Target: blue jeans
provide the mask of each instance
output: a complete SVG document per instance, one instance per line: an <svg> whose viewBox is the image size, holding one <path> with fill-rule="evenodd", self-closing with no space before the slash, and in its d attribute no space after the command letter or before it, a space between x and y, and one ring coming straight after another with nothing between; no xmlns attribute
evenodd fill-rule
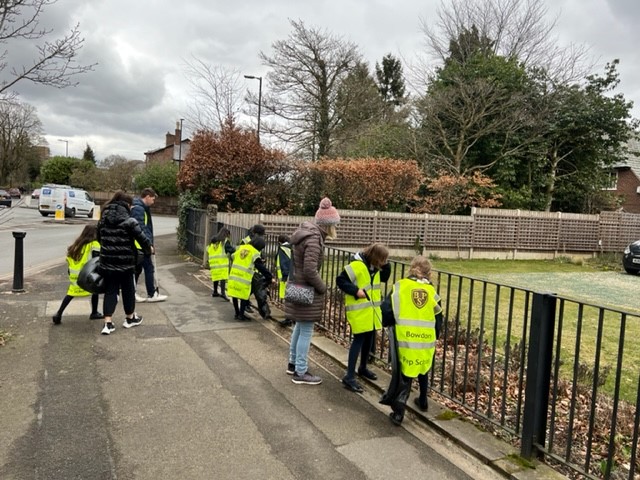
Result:
<svg viewBox="0 0 640 480"><path fill-rule="evenodd" d="M136 273L135 280L137 285L138 279L144 269L145 283L148 298L155 294L156 290L154 279L155 271L151 255L144 255L144 259L141 265L136 267Z"/></svg>
<svg viewBox="0 0 640 480"><path fill-rule="evenodd" d="M302 375L308 371L308 354L314 327L314 322L296 322L292 333L289 357L289 363L296 365L295 366L295 371L298 375Z"/></svg>

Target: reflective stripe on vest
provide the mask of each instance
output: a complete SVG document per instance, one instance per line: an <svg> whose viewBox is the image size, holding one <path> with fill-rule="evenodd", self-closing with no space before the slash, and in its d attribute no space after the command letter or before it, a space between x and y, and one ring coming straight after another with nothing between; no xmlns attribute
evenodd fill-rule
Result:
<svg viewBox="0 0 640 480"><path fill-rule="evenodd" d="M251 282L254 272L254 266L255 262L260 256L260 252L251 245L240 245L233 256L233 261L231 266L227 288L227 295L236 298L248 300L251 293Z"/></svg>
<svg viewBox="0 0 640 480"><path fill-rule="evenodd" d="M360 260L354 260L345 267L345 271L353 284L366 292L369 298L357 299L351 295L345 295L345 304L346 318L350 325L352 334L361 333L381 329L381 309L380 311L381 298L380 271L376 272L372 281L370 273L365 263Z"/></svg>
<svg viewBox="0 0 640 480"><path fill-rule="evenodd" d="M225 252L225 245L228 240L223 241L225 242L218 242L217 244L211 243L208 247L207 251L208 255L211 280L214 281L227 280L229 277L229 259Z"/></svg>
<svg viewBox="0 0 640 480"><path fill-rule="evenodd" d="M436 344L435 321L435 314L440 312L439 297L433 286L427 283L421 283L413 279L402 279L394 285L391 295L391 301L396 324L395 331L402 374L411 378L415 378L420 374L425 374L431 369Z"/></svg>
<svg viewBox="0 0 640 480"><path fill-rule="evenodd" d="M141 250L143 249L137 240L134 240L134 242L136 249ZM146 226L148 222L147 219L147 215L145 210L144 215L144 219L143 224Z"/></svg>
<svg viewBox="0 0 640 480"><path fill-rule="evenodd" d="M92 251L100 251L100 245L98 241L93 241L86 244L83 248L80 260L76 261L70 257L66 257L68 267L70 284L67 291L67 295L72 296L87 296L92 294L86 291L77 285L77 281L79 273L82 268L92 256Z"/></svg>
<svg viewBox="0 0 640 480"><path fill-rule="evenodd" d="M280 256L278 251L276 258L276 267L277 277L280 283L279 286L279 297L281 300L285 298L284 297L286 282L283 281L283 275L280 263ZM286 246L280 245L279 247L290 260L291 258L291 246Z"/></svg>

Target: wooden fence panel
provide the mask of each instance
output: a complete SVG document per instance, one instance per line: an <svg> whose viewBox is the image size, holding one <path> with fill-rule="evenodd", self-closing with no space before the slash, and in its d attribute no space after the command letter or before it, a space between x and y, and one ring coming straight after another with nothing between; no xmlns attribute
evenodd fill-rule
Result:
<svg viewBox="0 0 640 480"><path fill-rule="evenodd" d="M398 247L405 247L410 248L416 246L416 240L418 245L422 245L425 226L425 215L421 214L406 214L395 212L377 212L374 236L375 242Z"/></svg>
<svg viewBox="0 0 640 480"><path fill-rule="evenodd" d="M589 251L594 252L599 250L599 215L566 214L564 212L561 216L559 243L559 251Z"/></svg>
<svg viewBox="0 0 640 480"><path fill-rule="evenodd" d="M444 248L467 249L473 247L472 239L473 235L473 218L469 217L448 215L433 215L429 214L426 219L426 224L424 232L424 244L425 248Z"/></svg>
<svg viewBox="0 0 640 480"><path fill-rule="evenodd" d="M554 251L558 249L559 241L559 228L560 222L559 215L555 214L551 216L546 212L525 212L525 214L518 217L517 231L516 236L516 245L519 250L537 250Z"/></svg>
<svg viewBox="0 0 640 480"><path fill-rule="evenodd" d="M517 220L517 216L512 214L495 216L496 215L488 215L474 214L473 237L473 244L474 248L492 249L506 249L511 250L517 248L516 238Z"/></svg>
<svg viewBox="0 0 640 480"><path fill-rule="evenodd" d="M561 252L591 252L604 251L619 252L629 243L640 238L640 215L621 212L603 212L599 215L593 215L473 208L471 216L463 216L344 210L340 210L341 222L338 228L338 240L328 243L333 246L344 245L359 247L375 242L380 242L392 248L406 249L415 247L417 237L426 249L476 249ZM303 221L313 221L313 216L298 216L228 213L218 212L218 222L245 228L261 222L270 234L291 234Z"/></svg>

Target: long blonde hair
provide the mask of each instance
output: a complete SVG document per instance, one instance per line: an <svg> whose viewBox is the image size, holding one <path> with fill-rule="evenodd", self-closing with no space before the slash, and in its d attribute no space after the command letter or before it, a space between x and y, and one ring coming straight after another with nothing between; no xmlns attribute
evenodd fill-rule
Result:
<svg viewBox="0 0 640 480"><path fill-rule="evenodd" d="M409 272L409 276L413 276L419 279L426 279L431 283L432 271L432 265L428 258L421 255L414 258L411 262Z"/></svg>
<svg viewBox="0 0 640 480"><path fill-rule="evenodd" d="M332 224L323 224L317 226L326 234L325 238L328 240L336 240L337 238L337 232L336 225Z"/></svg>

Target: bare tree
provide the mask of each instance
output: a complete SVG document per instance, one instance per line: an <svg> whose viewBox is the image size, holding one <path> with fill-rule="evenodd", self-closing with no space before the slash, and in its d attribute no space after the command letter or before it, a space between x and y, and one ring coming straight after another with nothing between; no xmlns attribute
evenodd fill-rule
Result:
<svg viewBox="0 0 640 480"><path fill-rule="evenodd" d="M293 31L286 40L275 41L272 46L272 55L261 52L260 57L264 65L272 69L267 76L270 92L263 96L263 113L277 117L271 122L265 123L265 130L288 144L291 150L295 153L317 158L330 154L333 134L341 118L336 110L336 99L341 82L359 61L361 57L355 44L313 27L308 27L301 21L290 20Z"/></svg>
<svg viewBox="0 0 640 480"><path fill-rule="evenodd" d="M240 71L208 64L201 60L194 57L192 61L186 61L185 75L192 88L192 101L189 106L188 121L198 129L206 129L219 131L224 123L228 119L235 121L243 101L242 92L242 83Z"/></svg>
<svg viewBox="0 0 640 480"><path fill-rule="evenodd" d="M43 39L43 44L35 46L34 57L30 63L22 65L8 65L8 49L0 54L0 94L5 94L17 83L26 80L39 84L61 88L78 85L74 78L78 74L92 70L96 64L88 65L81 65L77 63L76 58L84 42L77 23L65 36L49 41L44 39L53 31L40 26L40 18L43 11L47 6L54 4L58 0L0 0L0 44L5 44L16 41L23 41L31 43L35 40Z"/></svg>
<svg viewBox="0 0 640 480"><path fill-rule="evenodd" d="M38 144L41 139L42 125L33 106L21 103L14 99L1 99L0 104L0 184L4 184L9 181L14 180L13 176L24 169L27 161L33 154L34 146Z"/></svg>
<svg viewBox="0 0 640 480"><path fill-rule="evenodd" d="M433 170L443 169L458 175L468 175L475 171L483 172L490 168L503 158L512 156L528 146L529 141L512 142L513 138L530 128L531 121L523 107L524 99L521 95L505 89L494 83L485 79L457 81L444 90L436 90L422 99L420 108L422 115L421 123L423 138L429 153L428 159ZM493 158L484 158L482 163L468 163L467 156L476 144L491 135L497 143L496 154Z"/></svg>
<svg viewBox="0 0 640 480"><path fill-rule="evenodd" d="M450 55L451 42L464 37L465 33L473 28L477 29L480 37L488 39L492 42L493 53L512 59L517 59L527 67L537 67L546 70L554 81L562 83L583 78L586 72L593 65L587 64L588 50L585 46L570 45L566 47L559 46L553 33L558 17L549 19L547 6L538 0L450 0L442 3L438 11L438 21L431 27L423 18L422 25L426 38L427 47L436 60L443 63ZM459 45L463 50L465 45Z"/></svg>

